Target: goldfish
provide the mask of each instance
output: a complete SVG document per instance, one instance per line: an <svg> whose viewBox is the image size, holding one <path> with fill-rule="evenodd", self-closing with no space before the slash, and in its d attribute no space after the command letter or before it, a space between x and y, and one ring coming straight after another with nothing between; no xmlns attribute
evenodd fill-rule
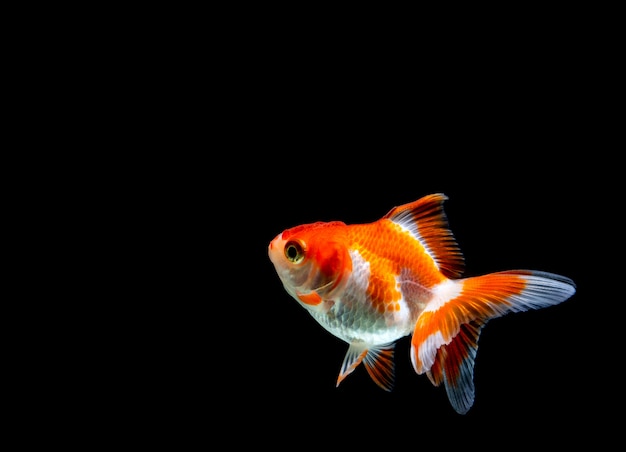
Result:
<svg viewBox="0 0 626 452"><path fill-rule="evenodd" d="M327 331L349 345L336 382L336 387L362 363L374 383L386 391L391 391L395 382L395 346L398 340L410 335L410 359L417 375L425 374L435 387L444 386L450 404L457 413L466 415L475 401L474 368L480 333L488 321L506 314L554 306L572 297L577 289L574 281L565 276L538 270L507 270L463 278L465 259L451 231L443 206L448 197L441 192L393 208L381 218L370 223L348 224L341 221L319 221L286 229L269 242L268 255L285 290Z"/></svg>

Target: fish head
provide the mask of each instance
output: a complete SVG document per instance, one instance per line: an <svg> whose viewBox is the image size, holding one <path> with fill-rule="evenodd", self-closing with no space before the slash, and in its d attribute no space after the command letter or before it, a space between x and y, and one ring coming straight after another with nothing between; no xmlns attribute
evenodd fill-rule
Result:
<svg viewBox="0 0 626 452"><path fill-rule="evenodd" d="M277 235L270 243L268 247L268 255L286 291L308 309L320 308L323 301L338 297L345 286L352 269L352 263L346 238L345 224L341 222L317 222L288 229Z"/></svg>

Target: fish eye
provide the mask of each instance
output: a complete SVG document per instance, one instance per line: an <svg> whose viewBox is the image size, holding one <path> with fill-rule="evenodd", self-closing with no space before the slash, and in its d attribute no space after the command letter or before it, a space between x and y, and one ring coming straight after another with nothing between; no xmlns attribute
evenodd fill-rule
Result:
<svg viewBox="0 0 626 452"><path fill-rule="evenodd" d="M304 258L304 248L299 242L291 241L286 244L284 250L285 257L292 263L297 264L301 262Z"/></svg>

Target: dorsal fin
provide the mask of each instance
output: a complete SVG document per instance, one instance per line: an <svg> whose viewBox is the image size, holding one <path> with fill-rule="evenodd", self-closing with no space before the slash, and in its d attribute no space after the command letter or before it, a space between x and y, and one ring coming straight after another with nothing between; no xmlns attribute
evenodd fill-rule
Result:
<svg viewBox="0 0 626 452"><path fill-rule="evenodd" d="M423 245L426 251L434 261L439 269L446 277L457 278L462 275L464 268L464 258L453 235L448 226L447 218L443 209L443 202L448 199L444 194L438 193L425 196L414 202L395 207L388 212L383 218L388 219L405 228Z"/></svg>

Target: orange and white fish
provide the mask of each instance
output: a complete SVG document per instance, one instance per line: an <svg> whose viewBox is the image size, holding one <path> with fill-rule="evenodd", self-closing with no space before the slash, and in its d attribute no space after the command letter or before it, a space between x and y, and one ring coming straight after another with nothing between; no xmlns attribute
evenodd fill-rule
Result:
<svg viewBox="0 0 626 452"><path fill-rule="evenodd" d="M413 202L393 208L383 218L368 224L348 225L341 221L319 222L297 226L279 233L268 245L269 256L285 289L328 331L349 344L337 381L337 385L362 362L375 383L387 391L392 389L395 377L394 353L395 341L412 334L410 357L416 374L426 374L433 385L438 386L443 382L451 405L460 414L466 414L473 404L475 392L473 375L479 335L487 321L505 314L556 305L568 299L575 293L576 287L572 279L551 273L529 270L502 271L475 277L461 278L464 267L464 258L449 228L442 204L448 198L442 194L432 194Z"/></svg>

